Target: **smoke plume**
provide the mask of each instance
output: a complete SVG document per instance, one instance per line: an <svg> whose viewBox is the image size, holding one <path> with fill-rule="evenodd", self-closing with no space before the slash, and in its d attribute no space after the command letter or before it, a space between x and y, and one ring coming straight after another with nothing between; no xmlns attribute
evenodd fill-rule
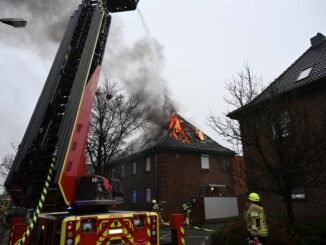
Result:
<svg viewBox="0 0 326 245"><path fill-rule="evenodd" d="M168 120L170 112L174 109L169 90L162 76L162 69L164 65L165 58L163 52L163 46L156 40L150 36L149 29L144 19L139 10L138 11L141 21L145 29L146 36L129 46L124 43L123 28L122 22L118 15L113 15L103 70L108 76L110 81L117 81L122 82L129 95L138 95L144 100L149 109L144 114L147 119L152 122L153 127L157 126L161 127ZM1 28L0 35L0 41L7 44L31 50L31 52L36 53L46 59L53 57L61 40L70 17L73 12L77 8L81 1L77 0L0 0L0 17L21 17L28 21L26 28L20 29L14 33L8 28Z"/></svg>
<svg viewBox="0 0 326 245"><path fill-rule="evenodd" d="M42 56L52 54L54 54L56 48L60 42L72 11L78 6L79 0L23 0L25 1L17 0L0 0L0 18L13 17L19 17L24 19L28 22L27 26L14 32L8 28L2 28L0 35L0 41L16 47L32 49Z"/></svg>
<svg viewBox="0 0 326 245"><path fill-rule="evenodd" d="M108 62L107 69L105 69L109 75L109 80L113 80L118 79L123 82L125 88L129 95L136 95L141 97L145 104L149 109L144 112L144 116L151 122L153 127L157 126L161 127L166 124L172 111L175 109L171 97L166 81L162 78L162 69L164 65L164 61L163 48L158 41L152 38L145 37L145 38L139 40L131 47L122 47L122 49L110 52L110 59Z"/></svg>

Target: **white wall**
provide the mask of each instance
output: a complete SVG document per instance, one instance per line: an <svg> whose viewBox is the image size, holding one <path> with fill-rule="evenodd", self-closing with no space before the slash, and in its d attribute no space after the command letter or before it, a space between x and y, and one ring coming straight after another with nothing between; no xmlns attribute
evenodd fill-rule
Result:
<svg viewBox="0 0 326 245"><path fill-rule="evenodd" d="M237 198L235 197L205 197L204 200L205 218L206 220L211 219L226 218L236 216L238 215L238 209Z"/></svg>

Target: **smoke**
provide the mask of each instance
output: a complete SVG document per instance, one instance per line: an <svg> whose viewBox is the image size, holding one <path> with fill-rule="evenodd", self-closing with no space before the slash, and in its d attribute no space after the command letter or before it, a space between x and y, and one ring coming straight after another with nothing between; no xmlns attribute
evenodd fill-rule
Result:
<svg viewBox="0 0 326 245"><path fill-rule="evenodd" d="M162 74L165 58L163 53L164 48L157 40L150 36L149 28L139 10L138 11L141 22L145 28L146 37L142 38L129 46L124 43L123 26L121 19L116 15L113 16L105 58L103 70L108 76L110 81L121 81L129 95L137 95L141 97L149 109L144 112L144 116L152 123L152 127L165 125L168 119L170 114L174 109L174 104L171 99L171 95L166 82L163 78ZM0 17L21 17L28 21L27 26L14 32L9 28L1 28L0 35L0 41L4 43L25 49L37 54L46 59L52 58L61 40L70 17L73 12L77 8L81 1L77 0L0 0Z"/></svg>
<svg viewBox="0 0 326 245"><path fill-rule="evenodd" d="M13 17L19 17L25 19L28 23L26 27L13 32L10 28L1 28L0 37L1 42L17 47L25 49L25 48L32 49L42 56L50 53L54 53L62 37L72 11L77 7L80 1L78 0L23 0L0 0L0 18Z"/></svg>
<svg viewBox="0 0 326 245"><path fill-rule="evenodd" d="M144 112L144 116L152 123L152 127L160 127L164 126L169 118L170 113L175 110L170 91L167 86L167 82L163 79L162 72L164 65L165 58L163 54L163 47L158 41L153 38L146 37L139 40L131 47L121 47L121 50L110 52L110 59L108 62L107 71L109 75L109 80L119 79L119 81L123 82L125 88L129 95L137 95L144 101L145 105L148 109Z"/></svg>

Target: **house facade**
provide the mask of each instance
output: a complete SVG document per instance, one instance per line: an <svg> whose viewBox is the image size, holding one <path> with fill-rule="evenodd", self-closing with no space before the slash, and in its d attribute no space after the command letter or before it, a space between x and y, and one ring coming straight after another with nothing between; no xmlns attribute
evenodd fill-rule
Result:
<svg viewBox="0 0 326 245"><path fill-rule="evenodd" d="M242 136L243 150L248 182L249 191L258 191L262 196L262 201L266 211L270 215L287 215L288 207L286 198L291 199L293 213L296 218L326 217L325 203L326 199L326 185L325 178L326 160L325 155L326 147L326 129L325 124L326 116L326 37L319 33L311 39L311 46L285 71L249 104L231 113L227 116L239 121ZM283 188L288 194L285 198L274 193ZM261 184L260 188L255 184L255 180ZM264 162L264 165L258 165L257 161ZM265 169L258 169L258 166L265 166Z"/></svg>
<svg viewBox="0 0 326 245"><path fill-rule="evenodd" d="M201 132L198 137L196 133L196 129L184 119L178 116L184 130L184 135L178 133L176 134L165 129L160 139L150 143L138 151L116 160L111 164L109 172L111 178L120 179L121 185L124 192L122 209L145 210L151 210L152 205L151 202L154 199L160 202L163 207L163 218L167 219L168 213L183 212L182 204L188 201L192 201L194 209L194 216L198 216L198 219L204 219L199 208L196 215L196 205L201 206L200 202L200 198L207 197L227 197L234 196L232 177L227 173L227 169L231 167L233 163L234 152L220 145Z"/></svg>

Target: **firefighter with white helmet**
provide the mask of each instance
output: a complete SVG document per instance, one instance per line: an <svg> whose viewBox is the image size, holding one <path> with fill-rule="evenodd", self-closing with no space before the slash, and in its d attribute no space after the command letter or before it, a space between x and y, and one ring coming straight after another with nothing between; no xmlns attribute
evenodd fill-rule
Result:
<svg viewBox="0 0 326 245"><path fill-rule="evenodd" d="M156 203L158 202L154 199L152 201L153 207L152 205L152 210L158 214L158 218L161 223L164 223L163 218L162 220L161 211L164 209L162 208L160 203Z"/></svg>
<svg viewBox="0 0 326 245"><path fill-rule="evenodd" d="M251 192L248 197L249 205L248 209L245 213L245 216L247 225L248 237L248 243L250 244L256 241L259 241L259 244L263 244L265 241L268 235L268 229L266 221L266 219L263 207L261 205L260 201L260 197L257 193Z"/></svg>
<svg viewBox="0 0 326 245"><path fill-rule="evenodd" d="M191 217L192 207L190 202L189 201L183 204L183 209L185 213L185 224L188 226L190 226L191 221Z"/></svg>

